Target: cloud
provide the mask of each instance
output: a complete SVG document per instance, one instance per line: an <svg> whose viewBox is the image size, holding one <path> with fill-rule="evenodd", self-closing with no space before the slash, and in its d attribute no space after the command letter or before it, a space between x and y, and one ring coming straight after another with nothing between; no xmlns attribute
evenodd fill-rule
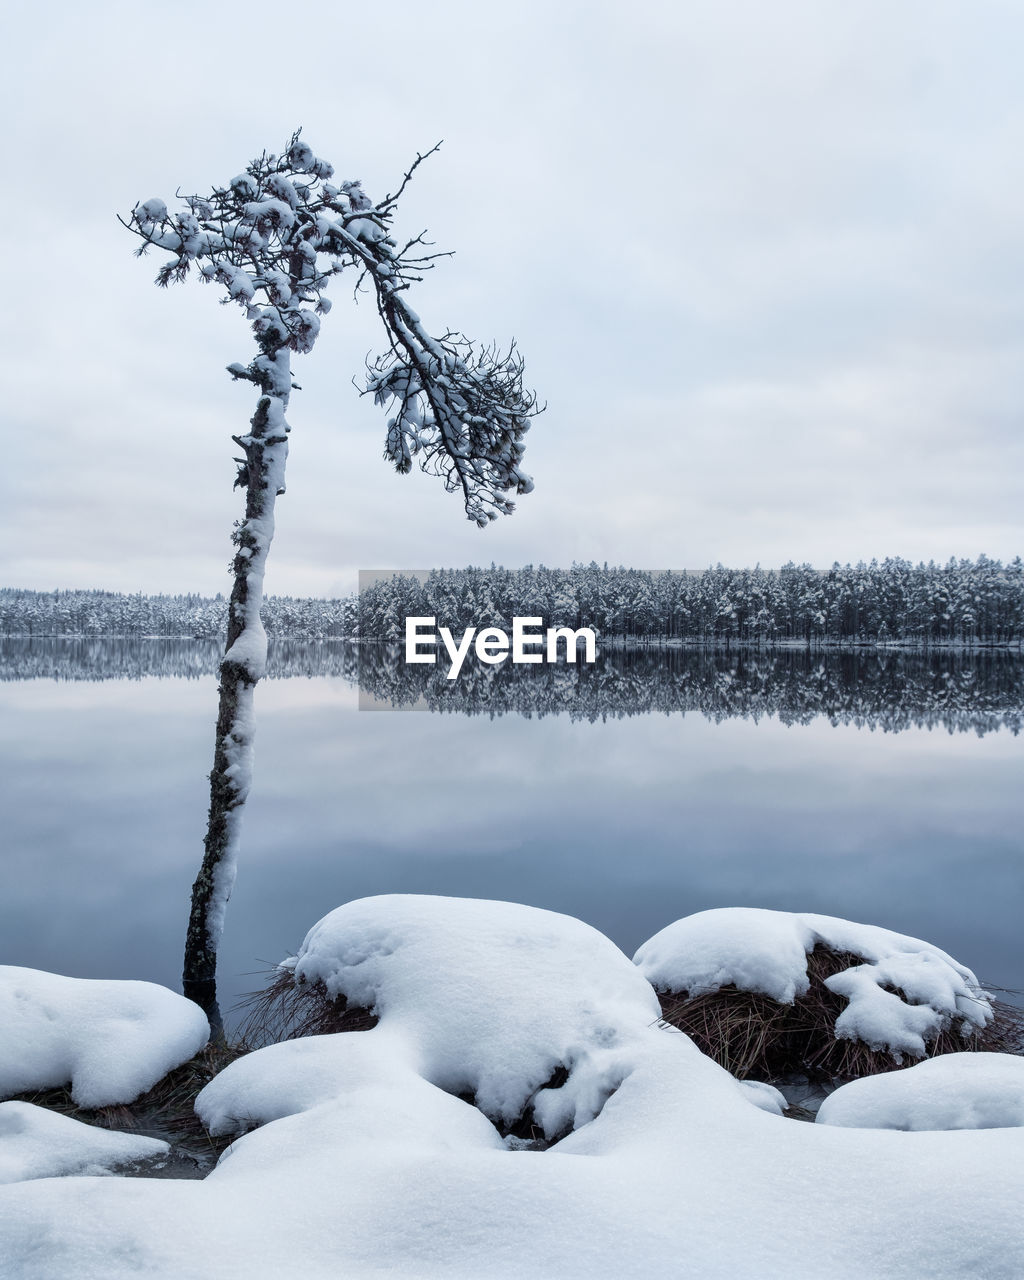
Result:
<svg viewBox="0 0 1024 1280"><path fill-rule="evenodd" d="M360 566L592 559L675 566L964 555L1011 557L1021 549L1020 345L1024 324L1020 154L1024 119L1016 59L1024 17L1004 5L759 3L518 6L514 12L447 0L427 10L402 1L371 39L337 5L306 5L291 42L271 40L281 14L268 3L237 7L178 5L178 34L163 13L115 3L89 14L65 2L16 18L3 91L16 163L5 171L7 296L1 341L8 448L0 489L0 519L13 585L221 590L234 507L230 437L252 413L246 394L221 372L251 345L243 317L194 283L159 294L150 284L158 259L137 260L114 216L142 198L224 182L261 148L280 146L298 123L312 144L377 195L393 188L414 154L446 139L403 197L400 226L458 251L425 280L414 305L429 323L489 340L516 337L547 412L534 423L526 460L538 483L515 516L481 534L463 521L457 501L423 476L396 478L381 460L384 422L350 385L379 341L372 306L352 307L343 286L313 356L298 362L289 485L266 585L277 592L343 590Z"/></svg>

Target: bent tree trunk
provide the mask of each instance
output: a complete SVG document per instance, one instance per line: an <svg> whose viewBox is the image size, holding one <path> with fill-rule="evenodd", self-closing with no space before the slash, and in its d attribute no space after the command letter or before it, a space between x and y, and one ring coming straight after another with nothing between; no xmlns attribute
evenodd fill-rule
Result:
<svg viewBox="0 0 1024 1280"><path fill-rule="evenodd" d="M259 383L265 392L258 402L248 436L232 437L243 451L238 481L246 490L245 518L234 530L235 553L225 652L220 666L219 701L213 769L210 774L210 804L204 858L193 887L183 969L183 994L204 1008L215 1034L221 1034L223 1024L216 993L216 966L226 907L235 879L242 811L252 780L255 686L266 670L267 639L260 617L265 566L273 535L275 498L283 492L288 430L284 415L291 386L289 352L285 348L262 354L244 375L232 368L233 373Z"/></svg>

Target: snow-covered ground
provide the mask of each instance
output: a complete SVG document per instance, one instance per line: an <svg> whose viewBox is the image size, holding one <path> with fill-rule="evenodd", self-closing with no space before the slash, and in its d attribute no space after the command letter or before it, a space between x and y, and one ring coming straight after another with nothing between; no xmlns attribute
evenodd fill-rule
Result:
<svg viewBox="0 0 1024 1280"><path fill-rule="evenodd" d="M169 1154L169 1143L157 1139L133 1134L114 1132L80 1122L68 1116L26 1102L8 1101L0 1104L0 1184L75 1174L100 1174L118 1169L135 1162L154 1159Z"/></svg>
<svg viewBox="0 0 1024 1280"><path fill-rule="evenodd" d="M98 1177L41 1178L0 1189L0 1274L7 1280L113 1280L142 1274L164 1280L360 1277L714 1277L957 1278L1008 1280L1024 1273L1024 1129L1011 1127L917 1132L796 1123L779 1115L775 1091L740 1085L683 1035L660 1024L655 992L638 968L600 933L568 917L513 904L390 895L351 903L324 917L287 964L298 980L322 981L352 1002L377 1008L376 1028L277 1044L234 1062L201 1093L196 1109L214 1130L241 1134L202 1183ZM520 1149L498 1132L526 1106L549 1135L573 1129L546 1151Z"/></svg>

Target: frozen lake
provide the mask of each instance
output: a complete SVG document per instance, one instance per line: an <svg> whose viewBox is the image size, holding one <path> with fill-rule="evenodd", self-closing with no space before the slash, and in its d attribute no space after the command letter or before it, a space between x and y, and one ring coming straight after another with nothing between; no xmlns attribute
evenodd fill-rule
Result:
<svg viewBox="0 0 1024 1280"><path fill-rule="evenodd" d="M744 905L819 912L875 923L935 942L994 984L1024 988L1020 919L1024 894L1021 660L876 660L705 660L696 655L620 655L595 673L556 672L557 688L532 709L522 687L497 701L521 709L504 715L360 711L355 658L335 652L309 666L322 674L269 679L259 687L256 781L245 819L244 845L221 956L222 1005L258 984L254 973L295 950L312 922L344 900L382 892L421 892L509 899L571 913L600 928L629 953L670 920L706 907ZM211 652L181 643L155 652L101 642L64 649L5 641L0 696L0 790L4 827L4 891L0 898L0 960L78 976L146 978L177 987L189 890L201 855L216 694ZM387 665L378 652L364 682L379 699L387 682ZM285 670L303 670L302 651L292 646ZM487 710L486 690L472 707Z"/></svg>

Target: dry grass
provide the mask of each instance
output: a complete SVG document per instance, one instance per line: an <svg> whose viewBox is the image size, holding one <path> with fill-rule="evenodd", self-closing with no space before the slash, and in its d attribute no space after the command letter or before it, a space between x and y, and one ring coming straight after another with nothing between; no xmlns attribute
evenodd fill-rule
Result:
<svg viewBox="0 0 1024 1280"><path fill-rule="evenodd" d="M847 1002L824 986L824 979L864 961L859 956L836 952L819 945L808 957L809 991L791 1004L782 1004L765 995L743 991L731 986L688 1000L685 993L659 993L664 1021L688 1034L702 1051L741 1079L779 1080L796 1074L820 1081L840 1081L911 1065L914 1060L897 1061L891 1053L873 1050L861 1042L835 1038L834 1025ZM1024 1052L1024 1010L998 1000L993 1002L995 1018L984 1030L964 1038L957 1029L944 1030L928 1046L928 1056L960 1051Z"/></svg>
<svg viewBox="0 0 1024 1280"><path fill-rule="evenodd" d="M379 1022L371 1010L349 1005L343 996L332 998L322 983L296 983L291 971L274 969L268 972L269 981L266 987L243 998L236 1007L245 1014L239 1029L240 1039L251 1048L307 1036L332 1034L340 1032L369 1030Z"/></svg>

